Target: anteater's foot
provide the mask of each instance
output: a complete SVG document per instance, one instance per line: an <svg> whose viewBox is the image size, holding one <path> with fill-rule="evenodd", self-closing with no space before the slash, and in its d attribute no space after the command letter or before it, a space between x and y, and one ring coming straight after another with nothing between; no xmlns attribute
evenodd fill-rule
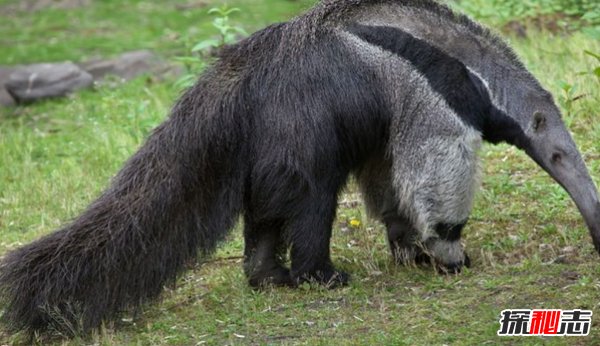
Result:
<svg viewBox="0 0 600 346"><path fill-rule="evenodd" d="M300 284L304 282L315 282L328 288L334 288L347 285L351 276L345 272L340 270L336 270L333 266L329 266L324 268L318 269L312 271L301 273L293 274L294 280L296 284Z"/></svg>
<svg viewBox="0 0 600 346"><path fill-rule="evenodd" d="M291 277L289 269L286 268L280 265L277 265L267 270L263 270L255 271L250 275L248 280L251 287L256 288L261 288L269 286L293 286L294 282Z"/></svg>

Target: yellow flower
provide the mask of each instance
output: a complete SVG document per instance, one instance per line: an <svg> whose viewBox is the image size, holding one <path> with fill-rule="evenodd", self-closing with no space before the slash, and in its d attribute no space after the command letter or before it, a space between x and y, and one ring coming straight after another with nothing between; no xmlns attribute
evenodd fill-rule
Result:
<svg viewBox="0 0 600 346"><path fill-rule="evenodd" d="M360 227L361 223L361 221L356 219L351 219L349 225L355 228L356 228Z"/></svg>

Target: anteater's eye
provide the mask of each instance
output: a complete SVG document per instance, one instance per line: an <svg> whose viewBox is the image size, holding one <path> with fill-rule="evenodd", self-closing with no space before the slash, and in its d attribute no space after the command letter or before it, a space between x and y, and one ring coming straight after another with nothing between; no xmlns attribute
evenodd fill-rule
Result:
<svg viewBox="0 0 600 346"><path fill-rule="evenodd" d="M535 131L541 130L544 127L546 120L545 116L540 112L538 111L537 110L534 114L533 123L533 127Z"/></svg>
<svg viewBox="0 0 600 346"><path fill-rule="evenodd" d="M560 163L562 159L562 154L558 152L556 152L552 154L551 158L551 162L557 164L555 163Z"/></svg>

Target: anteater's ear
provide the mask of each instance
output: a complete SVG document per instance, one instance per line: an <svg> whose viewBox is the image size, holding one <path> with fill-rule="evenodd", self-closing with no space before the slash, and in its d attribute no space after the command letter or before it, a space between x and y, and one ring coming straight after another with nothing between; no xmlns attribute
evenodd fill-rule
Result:
<svg viewBox="0 0 600 346"><path fill-rule="evenodd" d="M472 85L473 85L476 91L479 95L481 98L483 102L487 103L491 101L490 98L489 90L486 84L481 78L481 77L469 69L467 67L467 72Z"/></svg>

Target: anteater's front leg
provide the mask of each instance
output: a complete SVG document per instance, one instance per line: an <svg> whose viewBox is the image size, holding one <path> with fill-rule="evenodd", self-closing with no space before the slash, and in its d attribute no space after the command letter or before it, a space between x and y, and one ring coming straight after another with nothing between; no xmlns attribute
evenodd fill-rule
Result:
<svg viewBox="0 0 600 346"><path fill-rule="evenodd" d="M389 244L391 253L394 259L395 263L404 265L419 264L426 264L432 262L430 257L419 243L419 233L411 224L407 218L399 215L396 210L391 210L383 213L383 221L386 227L388 244Z"/></svg>

